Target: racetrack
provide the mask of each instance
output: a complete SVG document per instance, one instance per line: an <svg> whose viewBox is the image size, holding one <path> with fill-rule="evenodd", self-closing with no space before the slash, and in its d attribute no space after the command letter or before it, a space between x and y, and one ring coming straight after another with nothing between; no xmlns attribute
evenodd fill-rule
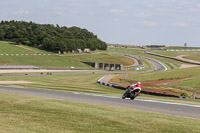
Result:
<svg viewBox="0 0 200 133"><path fill-rule="evenodd" d="M78 94L65 92L46 90L32 89L25 88L5 87L0 87L0 91L13 93L29 95L34 96L39 96L43 97L59 99L76 101L81 102L85 102L89 103L107 105L111 106L115 106L140 110L155 112L167 114L180 116L193 118L200 119L200 106L195 106L178 104L170 103L155 101L141 100L137 99L133 101L128 99L124 100L120 99L122 98L99 96L82 94ZM52 75L65 75L94 74L106 74L110 73L114 74L123 73L138 73L136 72L98 72L94 71L96 72L73 73L55 73ZM146 59L153 63L155 67L155 69L147 72L160 71L165 71L166 67L161 63L160 62L150 58L144 57L140 57ZM17 74L19 75L1 75L4 76L27 76L22 74ZM40 74L29 74L29 76L36 76L40 75L43 76Z"/></svg>
<svg viewBox="0 0 200 133"><path fill-rule="evenodd" d="M79 75L96 74L131 74L138 73L153 72L162 71L166 71L167 69L162 63L154 59L147 57L140 56L140 58L142 58L150 61L155 67L155 69L154 70L144 71L146 72L129 71L105 71L91 70L44 70L46 69L42 70L12 70L14 69L10 70L0 70L0 73L13 73L15 72L26 73L30 74L10 74L6 75L8 74L0 75L0 76L4 77L17 76L28 76L26 75L33 76L45 76L42 74L33 74L35 73L31 74L31 73L28 72L39 72L43 73L48 72L50 75L50 73L54 75ZM129 57L133 58L137 55L129 55ZM61 73L52 73L54 72L58 71L57 72L61 71L59 72ZM73 73L66 73L66 71L71 72Z"/></svg>
<svg viewBox="0 0 200 133"><path fill-rule="evenodd" d="M108 97L95 95L79 94L65 92L48 90L31 89L25 88L5 87L0 87L0 91L27 95L44 97L51 98L67 100L71 100L73 101L90 103L97 104L113 106L121 107L126 108L141 110L155 112L173 115L187 117L193 118L200 119L200 106L191 105L185 104L179 104L163 102L158 101L142 100L138 99L134 100L130 100L128 99L124 100L120 98L114 97Z"/></svg>

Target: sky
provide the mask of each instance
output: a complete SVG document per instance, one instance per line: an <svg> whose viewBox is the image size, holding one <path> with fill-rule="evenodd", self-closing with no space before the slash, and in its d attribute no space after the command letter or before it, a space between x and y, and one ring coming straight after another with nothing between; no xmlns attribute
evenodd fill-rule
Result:
<svg viewBox="0 0 200 133"><path fill-rule="evenodd" d="M187 46L200 47L200 0L0 0L1 7L0 10L0 20L7 20L30 21L41 24L57 24L61 26L68 26L66 27L76 26L81 28L85 28L92 32L102 40L108 43L134 45L151 45L182 46L187 42Z"/></svg>

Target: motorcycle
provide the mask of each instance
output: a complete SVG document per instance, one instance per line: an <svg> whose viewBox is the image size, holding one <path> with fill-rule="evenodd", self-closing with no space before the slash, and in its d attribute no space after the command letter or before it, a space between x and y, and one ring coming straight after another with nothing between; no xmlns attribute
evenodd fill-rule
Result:
<svg viewBox="0 0 200 133"><path fill-rule="evenodd" d="M132 100L133 100L140 94L141 90L141 88L137 87L135 88L128 86L125 93L123 94L122 99L129 98Z"/></svg>

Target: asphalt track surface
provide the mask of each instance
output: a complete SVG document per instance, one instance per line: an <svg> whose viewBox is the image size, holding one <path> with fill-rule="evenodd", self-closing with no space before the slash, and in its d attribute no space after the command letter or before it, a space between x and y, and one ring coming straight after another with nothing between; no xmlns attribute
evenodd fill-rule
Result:
<svg viewBox="0 0 200 133"><path fill-rule="evenodd" d="M0 87L0 91L5 92L20 94L24 94L27 95L44 97L56 99L68 100L73 101L96 104L113 106L133 109L160 113L165 114L180 116L193 118L200 119L200 106L191 105L187 104L186 105L182 104L168 103L167 102L155 101L142 100L138 99L134 100L117 98L118 97L109 97L96 95L80 94L57 91L47 90L32 89L26 88L5 87L4 87Z"/></svg>

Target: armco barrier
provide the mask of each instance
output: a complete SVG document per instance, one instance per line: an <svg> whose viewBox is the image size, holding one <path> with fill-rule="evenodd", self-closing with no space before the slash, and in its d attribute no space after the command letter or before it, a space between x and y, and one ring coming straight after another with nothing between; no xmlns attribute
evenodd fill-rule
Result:
<svg viewBox="0 0 200 133"><path fill-rule="evenodd" d="M126 88L119 86L107 83L103 82L100 81L105 77L103 77L97 81L97 83L111 87L120 89L125 90L126 90Z"/></svg>
<svg viewBox="0 0 200 133"><path fill-rule="evenodd" d="M103 82L98 81L97 83L108 86L113 87L115 88L116 86L112 84L110 84Z"/></svg>

